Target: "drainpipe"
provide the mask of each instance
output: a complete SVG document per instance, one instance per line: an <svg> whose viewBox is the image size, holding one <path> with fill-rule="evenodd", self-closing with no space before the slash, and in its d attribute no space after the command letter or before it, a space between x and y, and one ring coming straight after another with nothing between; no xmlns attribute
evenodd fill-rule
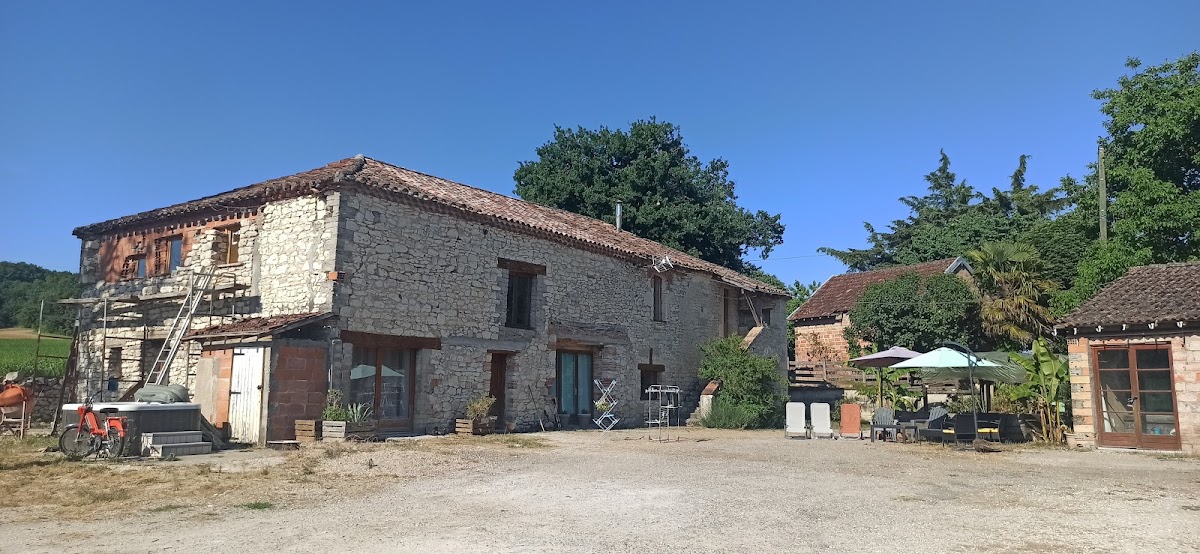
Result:
<svg viewBox="0 0 1200 554"><path fill-rule="evenodd" d="M615 225L617 231L620 232L622 229L622 202L616 202Z"/></svg>

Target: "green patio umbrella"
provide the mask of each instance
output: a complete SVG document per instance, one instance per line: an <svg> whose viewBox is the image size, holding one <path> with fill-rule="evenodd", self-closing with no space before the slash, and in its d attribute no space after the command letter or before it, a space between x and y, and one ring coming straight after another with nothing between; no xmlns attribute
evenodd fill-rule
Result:
<svg viewBox="0 0 1200 554"><path fill-rule="evenodd" d="M1022 383L1025 377L1024 370L1013 364L1001 364L977 356L967 347L954 343L948 343L956 348L942 347L921 355L890 366L896 368L918 369L922 377L928 379L967 379L973 387L975 379L1012 383ZM973 405L973 416L976 438L978 438L978 414L979 404L977 400Z"/></svg>

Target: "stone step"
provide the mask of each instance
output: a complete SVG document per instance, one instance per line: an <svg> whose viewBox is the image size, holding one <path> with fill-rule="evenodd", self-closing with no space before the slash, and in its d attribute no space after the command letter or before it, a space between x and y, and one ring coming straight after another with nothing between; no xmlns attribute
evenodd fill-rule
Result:
<svg viewBox="0 0 1200 554"><path fill-rule="evenodd" d="M202 431L175 431L173 432L161 432L145 433L141 434L143 447L154 445L160 445L186 443L202 442L204 440Z"/></svg>
<svg viewBox="0 0 1200 554"><path fill-rule="evenodd" d="M152 458L159 458L171 456L180 456L208 454L212 452L212 445L208 442L189 442L185 443L180 443L153 445L149 446L148 452L143 453Z"/></svg>

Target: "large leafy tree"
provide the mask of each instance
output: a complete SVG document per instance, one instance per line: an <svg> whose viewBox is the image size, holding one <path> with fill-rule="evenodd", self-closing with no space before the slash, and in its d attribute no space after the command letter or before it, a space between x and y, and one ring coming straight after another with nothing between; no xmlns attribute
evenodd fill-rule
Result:
<svg viewBox="0 0 1200 554"><path fill-rule="evenodd" d="M1132 265L1192 260L1200 257L1200 171L1200 53L1193 53L1156 66L1143 67L1139 60L1129 59L1125 65L1135 73L1119 78L1117 87L1094 91L1093 96L1102 102L1101 111L1108 119L1104 124L1109 136L1100 142L1104 145L1111 231L1109 244L1091 244L1081 261L1073 287L1056 297L1056 308L1060 313L1069 311L1091 296L1104 285L1119 277ZM1076 212L1084 215L1093 230L1097 229L1097 180L1094 173L1085 182L1075 187L1071 194L1077 205Z"/></svg>
<svg viewBox="0 0 1200 554"><path fill-rule="evenodd" d="M869 248L839 250L828 246L818 250L840 260L852 270L861 271L896 265L907 265L944 258L960 256L986 242L1009 240L1045 221L1065 206L1065 200L1059 189L1040 190L1038 186L1026 184L1025 176L1029 157L1022 155L1006 189L993 188L991 197L983 195L950 170L950 158L942 151L938 168L925 176L928 189L924 196L910 196L899 199L911 212L906 219L893 221L886 231L879 231L869 222L863 224L868 232Z"/></svg>
<svg viewBox="0 0 1200 554"><path fill-rule="evenodd" d="M15 326L32 328L38 325L40 301L46 301L43 325L43 330L54 333L70 333L74 322L74 311L57 304L57 300L74 297L79 294L81 287L77 273L49 270L30 263L0 262L0 327L10 327Z"/></svg>
<svg viewBox="0 0 1200 554"><path fill-rule="evenodd" d="M743 256L748 250L758 248L766 258L774 246L781 244L784 228L779 215L760 210L753 212L739 206L726 160L715 159L705 163L690 153L677 126L653 119L634 122L627 132L603 127L597 130L556 128L553 140L537 148L538 160L522 162L514 175L515 193L525 200L566 210L614 223L615 201L624 201L623 229L735 270L744 268Z"/></svg>
<svg viewBox="0 0 1200 554"><path fill-rule="evenodd" d="M1000 344L1023 347L1032 344L1035 338L1049 334L1052 329L1052 315L1049 307L1050 295L1058 286L1041 274L1041 260L1036 249L1029 244L1000 242L984 244L980 249L968 252L967 257L975 270L975 283L980 295L980 320L983 332Z"/></svg>
<svg viewBox="0 0 1200 554"><path fill-rule="evenodd" d="M844 333L852 346L862 339L880 348L899 346L924 351L933 350L949 340L970 344L979 344L979 334L977 322L978 302L970 286L961 279L952 275L939 275L924 277L912 272L892 280L869 286L848 314L851 324Z"/></svg>

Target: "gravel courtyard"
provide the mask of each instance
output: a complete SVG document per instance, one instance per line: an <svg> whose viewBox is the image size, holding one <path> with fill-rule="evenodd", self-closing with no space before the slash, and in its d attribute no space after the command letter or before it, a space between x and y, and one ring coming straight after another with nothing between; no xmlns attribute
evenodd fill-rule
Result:
<svg viewBox="0 0 1200 554"><path fill-rule="evenodd" d="M144 500L87 511L96 521L75 525L27 505L0 526L5 551L238 552L278 551L431 552L559 551L582 552L808 551L985 552L1175 552L1200 550L1200 459L1114 452L1076 452L1031 448L987 455L923 445L901 445L842 440L784 440L779 432L742 432L687 429L676 443L651 443L640 431L544 433L476 443L471 437L415 439L398 443L313 449L303 453L223 453L214 471L235 481L229 497L270 499L267 509L227 506L228 500L189 496L167 506ZM237 486L239 470L248 477Z"/></svg>

